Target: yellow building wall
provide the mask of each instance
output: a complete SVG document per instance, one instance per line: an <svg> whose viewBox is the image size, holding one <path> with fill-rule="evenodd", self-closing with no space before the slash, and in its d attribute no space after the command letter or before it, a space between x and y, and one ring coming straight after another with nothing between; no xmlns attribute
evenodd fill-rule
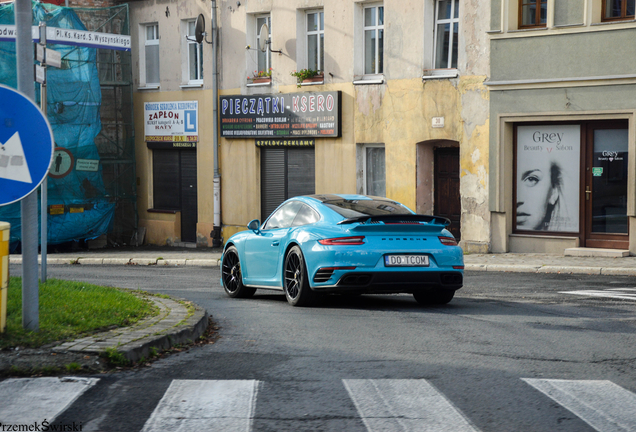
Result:
<svg viewBox="0 0 636 432"><path fill-rule="evenodd" d="M310 86L278 86L282 94L306 91L341 91L342 138L316 139L315 150L316 193L356 193L356 144L369 143L385 143L386 189L388 196L416 210L417 143L439 140L454 141L460 144L460 185L462 200L462 245L468 251L487 251L490 224L487 197L488 147L488 92L483 83L486 77L470 76L451 80L430 80L414 79L394 80L382 85L333 84ZM255 145L255 139L219 139L222 180L222 201L223 237L226 241L233 233L244 230L250 220L260 218L260 151ZM432 128L432 117L444 117L444 128ZM224 95L240 94L240 89L220 93ZM471 103L471 108L463 107L463 103Z"/></svg>
<svg viewBox="0 0 636 432"><path fill-rule="evenodd" d="M161 245L171 245L181 241L181 222L179 213L163 213L149 212L153 207L152 150L148 148L144 138L145 119L144 114L144 102L198 101L198 113L199 141L196 148L197 156L197 204L198 208L197 241L197 246L212 246L212 241L210 233L213 229L214 211L213 193L214 165L214 158L212 122L212 90L185 90L170 92L135 92L133 96L135 129L136 170L138 181L137 191L138 201L139 226L146 228L146 243Z"/></svg>

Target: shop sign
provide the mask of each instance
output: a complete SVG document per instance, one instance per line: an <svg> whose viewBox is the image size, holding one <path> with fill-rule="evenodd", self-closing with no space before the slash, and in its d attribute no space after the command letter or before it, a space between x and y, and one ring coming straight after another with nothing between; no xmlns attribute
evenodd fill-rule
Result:
<svg viewBox="0 0 636 432"><path fill-rule="evenodd" d="M196 148L196 142L148 142L147 147L151 149L191 149Z"/></svg>
<svg viewBox="0 0 636 432"><path fill-rule="evenodd" d="M516 229L526 231L538 231L579 232L579 190L580 168L580 146L581 136L580 125L538 125L538 126L517 126L516 171Z"/></svg>
<svg viewBox="0 0 636 432"><path fill-rule="evenodd" d="M198 101L178 101L176 102L147 102L144 104L145 138L146 142L198 142Z"/></svg>
<svg viewBox="0 0 636 432"><path fill-rule="evenodd" d="M315 139L292 139L282 138L280 139L256 139L256 147L315 147Z"/></svg>
<svg viewBox="0 0 636 432"><path fill-rule="evenodd" d="M99 160L85 159L77 159L75 169L78 171L84 171L97 172L99 168Z"/></svg>
<svg viewBox="0 0 636 432"><path fill-rule="evenodd" d="M296 138L311 137L315 138L332 137L339 137L341 133L340 91L332 92L312 92L266 95L242 96L224 96L220 98L221 105L220 110L221 136L225 138L258 138L262 137L279 138Z"/></svg>

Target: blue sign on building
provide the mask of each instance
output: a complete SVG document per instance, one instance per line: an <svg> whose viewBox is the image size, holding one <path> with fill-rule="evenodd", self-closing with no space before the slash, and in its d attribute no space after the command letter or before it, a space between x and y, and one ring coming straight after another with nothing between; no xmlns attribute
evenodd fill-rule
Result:
<svg viewBox="0 0 636 432"><path fill-rule="evenodd" d="M29 99L18 91L8 87L0 85L0 205L6 205L20 200L28 195L38 187L49 172L54 150L54 140L51 128L46 118L38 107Z"/></svg>

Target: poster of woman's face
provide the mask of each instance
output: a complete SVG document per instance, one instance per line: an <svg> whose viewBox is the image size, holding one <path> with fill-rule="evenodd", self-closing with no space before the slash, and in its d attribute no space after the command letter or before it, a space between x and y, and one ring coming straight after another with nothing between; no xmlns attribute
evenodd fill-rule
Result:
<svg viewBox="0 0 636 432"><path fill-rule="evenodd" d="M517 230L540 231L579 232L579 185L580 163L580 125L540 125L538 126L518 126L517 132L516 190L517 194L516 213L516 226Z"/></svg>

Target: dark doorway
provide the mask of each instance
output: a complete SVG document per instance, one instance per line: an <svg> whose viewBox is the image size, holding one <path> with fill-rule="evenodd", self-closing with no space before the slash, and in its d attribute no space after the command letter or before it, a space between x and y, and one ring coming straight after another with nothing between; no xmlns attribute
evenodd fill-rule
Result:
<svg viewBox="0 0 636 432"><path fill-rule="evenodd" d="M628 184L628 126L626 121L617 122L591 122L587 126L584 185L582 189L584 194L585 234L584 243L586 247L629 249L629 239L627 210Z"/></svg>
<svg viewBox="0 0 636 432"><path fill-rule="evenodd" d="M180 172L181 194L181 240L184 242L196 242L196 228L198 217L197 194L197 168L196 151L181 150Z"/></svg>
<svg viewBox="0 0 636 432"><path fill-rule="evenodd" d="M446 217L452 222L448 228L458 241L461 239L460 223L461 219L460 178L459 148L455 147L435 148L434 173L434 211L435 215Z"/></svg>
<svg viewBox="0 0 636 432"><path fill-rule="evenodd" d="M196 242L196 226L198 217L197 198L197 173L196 150L172 149L154 149L153 154L153 182L154 210L181 211L181 242Z"/></svg>

